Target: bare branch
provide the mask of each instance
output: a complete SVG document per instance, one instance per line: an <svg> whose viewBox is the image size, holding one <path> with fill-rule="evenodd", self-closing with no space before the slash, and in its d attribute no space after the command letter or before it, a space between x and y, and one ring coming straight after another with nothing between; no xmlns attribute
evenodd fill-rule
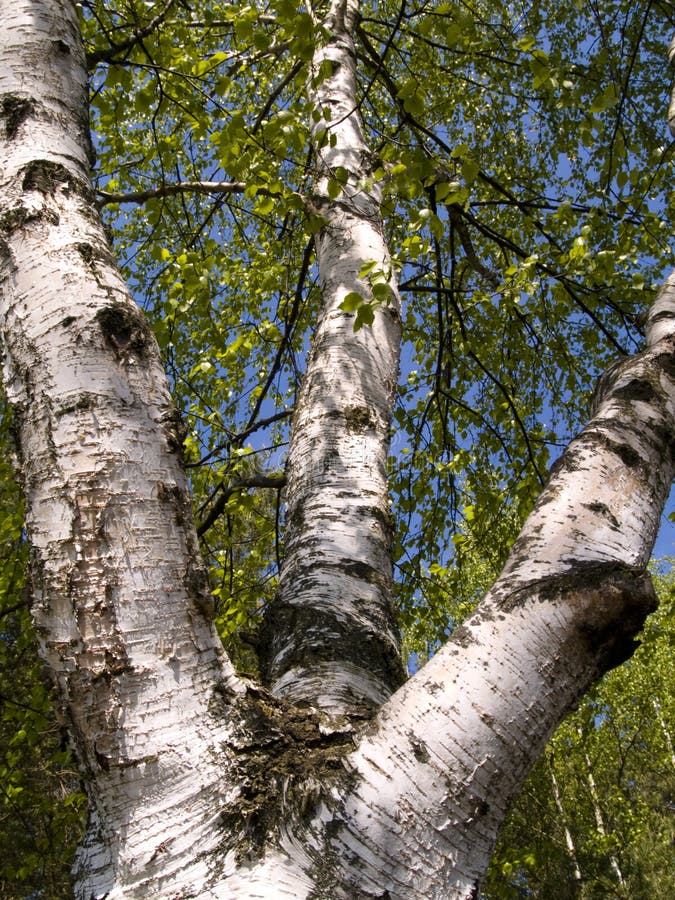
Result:
<svg viewBox="0 0 675 900"><path fill-rule="evenodd" d="M99 202L100 207L112 204L142 203L154 198L162 198L189 193L196 193L209 195L216 194L242 194L247 186L244 182L180 182L171 184L165 184L160 187L146 190L128 193L120 193L98 190Z"/></svg>
<svg viewBox="0 0 675 900"><path fill-rule="evenodd" d="M197 533L201 537L207 532L222 514L229 499L236 491L257 487L262 488L273 488L279 490L286 485L286 477L284 473L271 475L255 474L237 480L226 486L221 484L221 492L204 521L197 526Z"/></svg>

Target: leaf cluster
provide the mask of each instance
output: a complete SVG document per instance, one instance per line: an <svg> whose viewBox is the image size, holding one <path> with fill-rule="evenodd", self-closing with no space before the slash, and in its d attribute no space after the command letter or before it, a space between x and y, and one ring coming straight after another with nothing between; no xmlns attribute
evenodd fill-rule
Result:
<svg viewBox="0 0 675 900"><path fill-rule="evenodd" d="M523 519L546 476L548 466L587 415L587 400L594 378L610 359L640 346L638 320L672 256L667 239L672 229L672 147L664 137L667 80L662 36L673 26L672 10L660 1L641 6L618 0L602 4L474 2L364 5L356 37L358 99L372 153L369 183L383 193L383 214L405 307L400 391L391 445L390 494L399 525L397 567L403 624L420 626L432 612L423 586L429 566L459 567L468 509L473 512L472 533L486 555L512 532L498 523ZM216 533L214 510L229 509L246 491L220 499L237 473L243 451L274 472L280 472L290 416L321 301L313 254L313 236L324 224L310 130L323 116L306 98L306 80L327 75L308 70L313 49L324 34L308 11L282 0L261 4L92 2L84 8L83 24L92 62L92 116L98 150L97 184L125 274L154 325L188 429L187 448L200 522L218 585L239 526ZM283 555L283 515L260 509L260 596ZM346 295L343 308L358 328L369 326L388 297L388 273L366 272L369 296ZM328 180L328 198L337 199L350 173L336 169Z"/></svg>

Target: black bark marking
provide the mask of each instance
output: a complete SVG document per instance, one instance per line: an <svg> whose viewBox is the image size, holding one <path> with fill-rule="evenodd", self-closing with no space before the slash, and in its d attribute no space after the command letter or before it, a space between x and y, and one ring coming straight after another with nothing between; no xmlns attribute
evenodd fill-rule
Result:
<svg viewBox="0 0 675 900"><path fill-rule="evenodd" d="M450 642L465 648L470 646L477 640L470 630L464 625L460 625L452 631L450 638Z"/></svg>
<svg viewBox="0 0 675 900"><path fill-rule="evenodd" d="M210 590L207 574L203 566L199 563L189 564L186 570L184 581L186 591L194 607L209 621L213 620L215 613L215 600Z"/></svg>
<svg viewBox="0 0 675 900"><path fill-rule="evenodd" d="M170 451L177 455L181 463L184 461L184 444L187 434L187 430L178 409L174 407L167 414L162 417L162 427Z"/></svg>
<svg viewBox="0 0 675 900"><path fill-rule="evenodd" d="M13 259L11 250L9 245L5 239L0 236L0 262L8 266L13 266ZM3 226L2 219L0 219L0 232L4 232L6 230Z"/></svg>
<svg viewBox="0 0 675 900"><path fill-rule="evenodd" d="M78 177L76 173L64 165L50 160L37 159L30 162L20 170L22 177L22 190L27 191L37 191L45 195L55 195L59 188L66 193L72 193L85 201L79 212L100 228L100 219L96 211L94 192L88 180Z"/></svg>
<svg viewBox="0 0 675 900"><path fill-rule="evenodd" d="M143 357L152 339L152 334L143 314L137 307L117 302L113 302L108 306L101 309L97 312L95 317L107 342L119 359L127 359L132 355L138 358Z"/></svg>
<svg viewBox="0 0 675 900"><path fill-rule="evenodd" d="M61 39L52 40L52 44L56 51L64 55L71 55L71 49L67 42Z"/></svg>
<svg viewBox="0 0 675 900"><path fill-rule="evenodd" d="M78 398L71 402L55 409L55 416L60 417L75 412L95 408L97 403L97 399L95 395L84 391Z"/></svg>
<svg viewBox="0 0 675 900"><path fill-rule="evenodd" d="M612 421L606 422L604 420L597 423L599 428L588 427L582 434L578 440L579 447L583 449L584 446L596 446L601 450L607 450L616 455L629 469L635 469L645 462L637 450L624 440L619 440L604 431L598 429L607 427L611 429L616 424ZM566 451L562 460L567 460L568 456L572 455L576 449L576 445L570 445L575 449ZM574 471L578 466L565 465L565 469Z"/></svg>
<svg viewBox="0 0 675 900"><path fill-rule="evenodd" d="M33 222L43 221L52 225L58 225L60 221L60 217L56 211L51 209L29 210L20 205L8 211L0 217L0 234L10 237L16 231ZM7 248L6 255L8 259L11 259L11 251ZM7 247L6 243L3 241L4 246Z"/></svg>
<svg viewBox="0 0 675 900"><path fill-rule="evenodd" d="M0 108L1 114L5 122L5 132L8 140L12 140L23 123L31 114L35 106L34 101L30 98L22 97L18 95L9 93L3 96L0 102Z"/></svg>
<svg viewBox="0 0 675 900"><path fill-rule="evenodd" d="M361 433L369 429L374 429L376 426L367 407L354 405L344 407L343 415L347 426L347 430L351 432Z"/></svg>
<svg viewBox="0 0 675 900"><path fill-rule="evenodd" d="M84 242L79 242L74 245L76 250L79 252L82 258L87 264L91 265L95 257L94 249L91 244Z"/></svg>
<svg viewBox="0 0 675 900"><path fill-rule="evenodd" d="M430 756L425 743L415 736L411 731L408 736L408 737L414 757L421 763L429 763Z"/></svg>
<svg viewBox="0 0 675 900"><path fill-rule="evenodd" d="M213 698L214 711L233 721L235 738L224 748L234 757L234 772L240 791L238 797L227 804L220 814L226 848L236 847L238 861L255 861L263 855L269 835L282 821L300 823L310 817L320 799L330 802L326 787L336 780L345 781L342 759L354 746L353 728L347 720L329 720L316 710L294 706L251 683L243 697L232 693L223 684Z"/></svg>
<svg viewBox="0 0 675 900"><path fill-rule="evenodd" d="M77 242L73 246L82 259L98 281L98 277L97 264L101 264L103 268L111 267L115 267L116 263L113 255L108 248L108 247L102 244L95 246L87 242Z"/></svg>
<svg viewBox="0 0 675 900"><path fill-rule="evenodd" d="M184 490L175 484L167 484L163 482L158 482L157 487L157 493L158 499L161 503L165 503L171 507L173 511L175 520L178 526L183 526L189 519L190 501Z"/></svg>
<svg viewBox="0 0 675 900"><path fill-rule="evenodd" d="M636 401L651 402L658 397L651 383L647 379L634 378L630 382L615 389L613 394L616 399L627 401Z"/></svg>
<svg viewBox="0 0 675 900"><path fill-rule="evenodd" d="M23 170L22 190L27 191L36 190L44 195L54 194L59 187L72 188L74 181L73 175L64 165L47 160L33 160Z"/></svg>
<svg viewBox="0 0 675 900"><path fill-rule="evenodd" d="M589 510L603 516L604 518L608 519L614 528L619 528L620 524L607 505L598 501L594 501L583 505Z"/></svg>
<svg viewBox="0 0 675 900"><path fill-rule="evenodd" d="M335 565L337 568L346 575L368 584L379 586L386 590L390 588L390 580L376 568L368 563L354 560Z"/></svg>

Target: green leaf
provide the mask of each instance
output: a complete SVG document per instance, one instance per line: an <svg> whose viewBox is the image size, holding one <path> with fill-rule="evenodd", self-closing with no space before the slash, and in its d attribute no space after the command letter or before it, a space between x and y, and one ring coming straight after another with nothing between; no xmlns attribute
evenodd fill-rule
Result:
<svg viewBox="0 0 675 900"><path fill-rule="evenodd" d="M372 261L367 261L363 263L359 271L359 278L365 278L375 269L379 262L373 259Z"/></svg>
<svg viewBox="0 0 675 900"><path fill-rule="evenodd" d="M338 180L334 178L329 178L327 185L327 191L329 198L333 200L337 198L342 191L343 187L342 183Z"/></svg>
<svg viewBox="0 0 675 900"><path fill-rule="evenodd" d="M354 331L357 332L364 326L372 326L374 319L374 309L371 304L363 303L358 309L354 324Z"/></svg>
<svg viewBox="0 0 675 900"><path fill-rule="evenodd" d="M346 294L342 302L340 303L339 308L347 312L353 312L359 309L365 301L363 295L355 291L353 291Z"/></svg>
<svg viewBox="0 0 675 900"><path fill-rule="evenodd" d="M613 107L619 102L619 95L614 84L609 84L603 91L595 95L589 109L591 113L597 113Z"/></svg>
<svg viewBox="0 0 675 900"><path fill-rule="evenodd" d="M475 180L480 170L480 164L475 160L470 157L465 157L462 161L461 169L463 178L467 185L472 184Z"/></svg>
<svg viewBox="0 0 675 900"><path fill-rule="evenodd" d="M531 35L524 35L523 37L516 41L514 45L516 49L526 52L532 49L536 44L536 39Z"/></svg>

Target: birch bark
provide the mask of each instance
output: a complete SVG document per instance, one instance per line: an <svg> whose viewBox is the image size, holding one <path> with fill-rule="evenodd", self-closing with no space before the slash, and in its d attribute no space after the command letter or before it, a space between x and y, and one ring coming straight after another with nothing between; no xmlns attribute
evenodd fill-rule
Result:
<svg viewBox="0 0 675 900"><path fill-rule="evenodd" d="M393 603L392 555L393 525L389 508L386 469L390 427L397 384L400 338L400 302L380 214L381 192L373 178L372 155L364 137L356 86L353 36L358 13L358 0L334 0L316 32L326 34L313 55L307 91L312 108L321 114L311 128L319 172L315 200L325 223L315 241L323 304L294 417L287 469L287 521L284 562L278 595L267 619L266 676L274 692L292 700L309 702L329 711L366 714L374 709L404 680ZM378 309L372 326L354 332L354 314L339 308L350 291L372 300L371 282L359 273L368 263L388 297ZM328 187L343 181L339 194L331 199Z"/></svg>
<svg viewBox="0 0 675 900"><path fill-rule="evenodd" d="M597 831L605 840L607 837L607 831L593 774L591 762L587 753L584 753L584 759L586 766L587 781L592 804ZM617 858L614 853L610 852L608 856L609 863L613 878L620 888L624 888L625 883L621 869Z"/></svg>
<svg viewBox="0 0 675 900"><path fill-rule="evenodd" d="M324 853L340 861L339 897L388 895L393 898L475 898L508 805L558 722L600 675L630 656L634 636L657 601L646 568L674 473L675 400L675 274L669 278L649 313L646 351L611 369L592 420L564 453L518 539L500 577L470 620L456 631L443 649L387 702L347 763L353 782L336 807L319 812L317 832L326 835Z"/></svg>
<svg viewBox="0 0 675 900"><path fill-rule="evenodd" d="M0 185L1 331L5 390L16 417L32 561L33 612L44 658L50 667L89 788L91 822L79 858L80 896L128 896L123 886L151 883L161 870L164 884L188 885L206 869L201 853L221 837L211 826L219 801L229 790L220 743L228 730L210 711L211 695L219 683L240 690L208 616L209 597L198 553L186 483L180 462L181 432L151 332L120 279L95 208L90 182L86 78L75 5L69 0L0 0Z"/></svg>
<svg viewBox="0 0 675 900"><path fill-rule="evenodd" d="M474 898L506 809L552 729L596 677L626 657L655 596L645 570L672 477L675 424L675 274L666 284L648 316L647 351L611 369L592 420L558 464L499 579L470 621L426 667L382 704L379 714L361 734L302 707L310 701L332 712L366 712L390 693L398 677L397 637L391 621L384 455L396 373L398 321L395 287L371 330L354 333L351 319L339 307L346 291L369 289L358 276L365 258L390 267L354 101L352 32L357 8L351 0L330 8L331 39L314 56L326 78L310 85L326 121L314 135L323 170L350 172L338 203L323 202L327 223L318 241L325 305L296 421L289 475L291 547L276 619L269 671L275 691L301 703L294 706L236 678L214 634L179 454L180 435L153 337L119 277L93 204L89 179L84 62L72 0L0 0L0 289L0 325L7 396L16 411L33 562L34 612L45 658L53 671L90 791L93 818L80 857L79 898L191 897ZM320 131L337 135L324 146ZM310 632L295 640L293 627Z"/></svg>

